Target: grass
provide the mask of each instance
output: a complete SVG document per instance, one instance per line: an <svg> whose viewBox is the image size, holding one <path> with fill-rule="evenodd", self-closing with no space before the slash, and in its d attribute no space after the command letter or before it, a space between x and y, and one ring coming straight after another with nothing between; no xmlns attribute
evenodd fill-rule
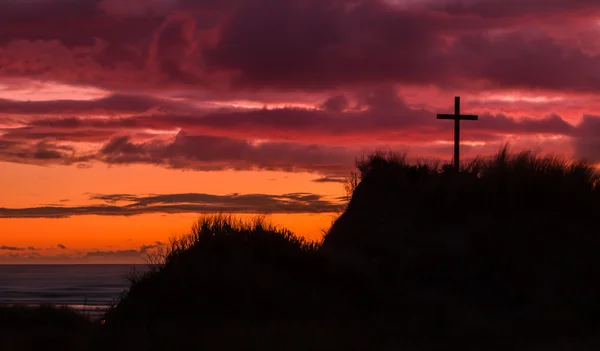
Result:
<svg viewBox="0 0 600 351"><path fill-rule="evenodd" d="M460 345L461 349L581 350L596 349L600 342L600 242L596 218L600 205L600 173L588 163L534 155L528 152L511 153L505 147L497 155L465 163L458 172L448 165L427 162L409 163L403 155L375 153L357 162L357 171L346 186L351 200L320 243L307 242L287 230L268 223L262 216L248 222L226 215L203 216L187 235L172 239L167 249L153 257L150 271L131 275L131 287L104 316L105 324L94 333L91 345L97 349L150 350L197 348L227 350L413 349L426 350Z"/></svg>

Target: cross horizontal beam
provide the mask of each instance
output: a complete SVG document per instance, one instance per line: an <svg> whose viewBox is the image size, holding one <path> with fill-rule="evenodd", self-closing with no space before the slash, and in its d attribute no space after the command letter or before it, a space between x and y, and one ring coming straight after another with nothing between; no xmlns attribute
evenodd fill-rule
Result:
<svg viewBox="0 0 600 351"><path fill-rule="evenodd" d="M478 120L478 116L476 115L464 115L446 114L438 114L437 117L437 119L447 119L454 120L458 119L459 120L470 120L475 121L473 120Z"/></svg>

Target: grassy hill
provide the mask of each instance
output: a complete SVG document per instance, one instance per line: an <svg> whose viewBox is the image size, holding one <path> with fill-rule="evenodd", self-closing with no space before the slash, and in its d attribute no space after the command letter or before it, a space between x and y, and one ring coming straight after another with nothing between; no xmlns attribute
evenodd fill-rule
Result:
<svg viewBox="0 0 600 351"><path fill-rule="evenodd" d="M277 349L316 347L319 340L330 348L344 342L352 345L382 343L390 347L404 343L426 347L438 342L464 345L539 344L548 340L584 339L595 334L600 322L600 242L596 218L600 205L599 172L590 164L536 156L527 152L512 154L505 148L493 157L476 159L457 171L446 165L409 163L400 155L377 153L357 162L358 180L347 207L320 243L308 243L290 233L261 221L246 224L231 217L214 216L201 219L189 236L174 241L163 261L149 274L136 280L128 294L106 316L107 330L143 329L154 345L173 340L191 325L198 326L197 333L212 331L200 339L213 346L226 340L240 342L248 332L263 342L278 340Z"/></svg>

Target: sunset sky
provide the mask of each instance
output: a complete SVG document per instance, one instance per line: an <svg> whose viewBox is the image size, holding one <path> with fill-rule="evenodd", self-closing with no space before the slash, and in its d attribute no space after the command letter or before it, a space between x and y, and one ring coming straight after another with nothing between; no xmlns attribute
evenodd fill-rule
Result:
<svg viewBox="0 0 600 351"><path fill-rule="evenodd" d="M239 214L268 213L271 220L313 240L329 227L345 193L341 180L352 171L355 158L377 149L406 152L409 157L448 160L452 157L452 122L436 120L436 113L453 113L454 96L461 95L463 113L479 114L478 122L463 122L463 158L492 154L507 141L515 150L524 149L600 162L600 1L594 0L60 0L2 0L0 8L0 263L59 263L139 262L143 254L187 230L200 213L225 212Z"/></svg>

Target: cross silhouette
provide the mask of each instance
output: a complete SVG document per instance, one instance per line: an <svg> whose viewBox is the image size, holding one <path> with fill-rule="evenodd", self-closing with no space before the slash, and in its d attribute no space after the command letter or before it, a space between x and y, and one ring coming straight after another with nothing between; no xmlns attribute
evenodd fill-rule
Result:
<svg viewBox="0 0 600 351"><path fill-rule="evenodd" d="M478 115L460 115L460 97L455 97L455 114L438 114L436 119L449 119L454 120L454 163L456 170L459 170L460 160L460 120L478 120Z"/></svg>

